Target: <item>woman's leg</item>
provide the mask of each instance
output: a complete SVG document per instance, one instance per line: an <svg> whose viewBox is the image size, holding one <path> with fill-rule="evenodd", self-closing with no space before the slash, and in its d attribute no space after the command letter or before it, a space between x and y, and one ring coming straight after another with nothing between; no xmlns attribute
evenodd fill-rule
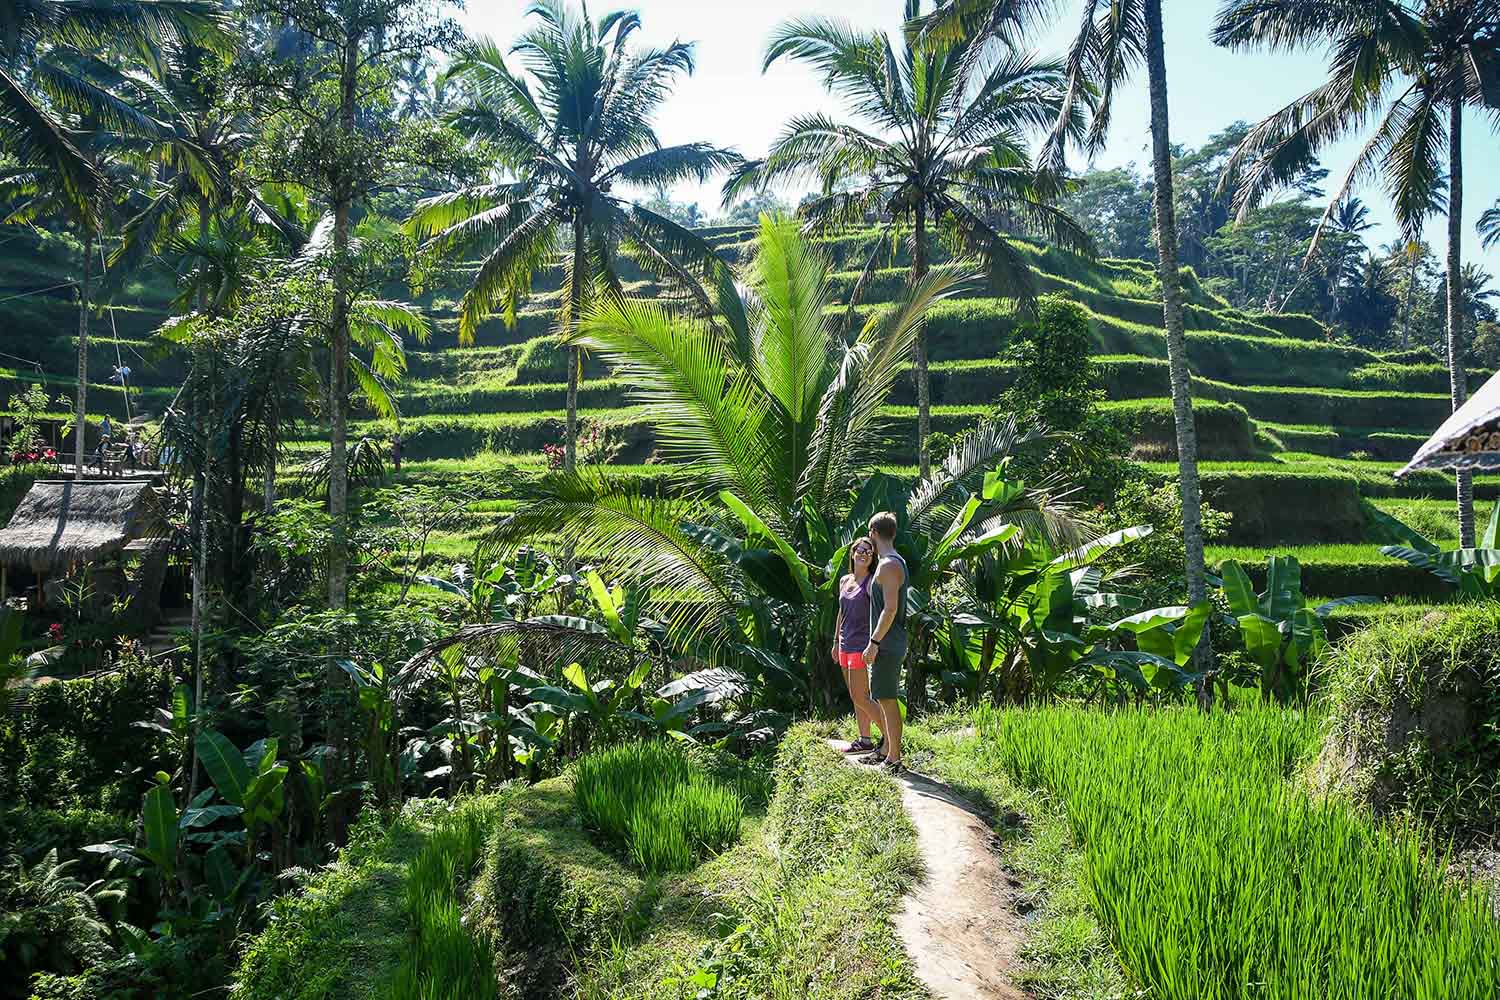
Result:
<svg viewBox="0 0 1500 1000"><path fill-rule="evenodd" d="M859 725L861 736L867 737L871 736L871 724L881 724L880 707L870 698L868 669L846 669L844 674Z"/></svg>

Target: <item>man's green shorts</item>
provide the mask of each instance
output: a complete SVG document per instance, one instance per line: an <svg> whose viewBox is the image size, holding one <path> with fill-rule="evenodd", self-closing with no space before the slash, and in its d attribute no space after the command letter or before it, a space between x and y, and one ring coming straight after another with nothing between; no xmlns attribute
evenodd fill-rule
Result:
<svg viewBox="0 0 1500 1000"><path fill-rule="evenodd" d="M881 647L870 669L869 677L871 698L878 700L898 699L902 697L901 674L906 652L906 645L903 641L899 646Z"/></svg>

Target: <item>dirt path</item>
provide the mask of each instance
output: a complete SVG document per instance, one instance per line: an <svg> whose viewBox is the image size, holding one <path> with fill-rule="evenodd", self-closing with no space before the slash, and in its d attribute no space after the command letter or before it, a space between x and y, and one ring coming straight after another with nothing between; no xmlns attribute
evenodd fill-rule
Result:
<svg viewBox="0 0 1500 1000"><path fill-rule="evenodd" d="M907 811L917 831L919 847L927 868L927 878L906 897L895 926L922 982L939 998L962 1000L1020 1000L1026 995L1012 983L1008 972L1018 965L1024 924L1011 905L1006 876L991 848L992 831L971 805L944 784L910 772L897 779ZM830 741L839 750L848 744ZM850 759L850 766L864 767Z"/></svg>

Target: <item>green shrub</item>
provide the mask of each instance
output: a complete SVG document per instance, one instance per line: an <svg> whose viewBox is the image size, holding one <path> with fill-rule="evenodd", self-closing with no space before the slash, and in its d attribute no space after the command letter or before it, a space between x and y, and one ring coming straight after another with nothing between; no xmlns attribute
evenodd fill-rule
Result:
<svg viewBox="0 0 1500 1000"><path fill-rule="evenodd" d="M16 853L28 862L57 847L66 856L72 856L84 846L132 836L133 819L121 814L97 809L78 807L62 809L35 809L19 806L0 810L0 844L5 844L7 851ZM105 862L101 856L84 854L80 859L91 872L101 875ZM92 858L99 858L98 863L91 866L86 863Z"/></svg>
<svg viewBox="0 0 1500 1000"><path fill-rule="evenodd" d="M1426 612L1416 610L1386 618L1341 643L1327 667L1332 726L1316 776L1369 801L1380 813L1408 815L1433 826L1444 836L1491 842L1500 834L1500 643L1500 602L1489 601Z"/></svg>
<svg viewBox="0 0 1500 1000"><path fill-rule="evenodd" d="M1107 505L1099 527L1102 532L1112 532L1143 524L1151 525L1152 533L1134 544L1116 549L1102 557L1097 563L1102 572L1136 573L1130 588L1132 594L1141 598L1145 607L1169 606L1181 602L1187 592L1185 574L1185 547L1182 528L1182 505L1180 484L1176 481L1157 483L1135 479L1123 484ZM1227 535L1233 517L1204 502L1201 509L1201 528L1205 542L1211 544Z"/></svg>
<svg viewBox="0 0 1500 1000"><path fill-rule="evenodd" d="M8 523L17 506L36 480L58 475L56 468L45 464L24 464L0 467L0 526Z"/></svg>
<svg viewBox="0 0 1500 1000"><path fill-rule="evenodd" d="M616 848L627 852L637 866L649 874L690 870L701 858L718 853L737 841L744 806L737 792L713 779L676 747L665 743L649 742L622 745L587 755L578 762L573 786L582 821Z"/></svg>
<svg viewBox="0 0 1500 1000"><path fill-rule="evenodd" d="M47 809L91 808L134 815L156 769L171 770L182 762L165 758L167 737L157 731L137 726L137 722L154 720L156 708L168 706L174 677L168 664L134 657L121 657L117 670L95 676L77 678L36 686L9 725L0 729L0 801Z"/></svg>
<svg viewBox="0 0 1500 1000"><path fill-rule="evenodd" d="M1336 800L1312 801L1284 781L1311 749L1318 731L1315 718L1262 707L1210 714L1189 710L1096 712L1067 706L980 712L976 725L997 766L1016 780L1058 796L1087 859L1090 896L1122 964L1143 989L1164 1000L1253 996L1279 1000L1324 996L1355 1000L1465 998L1491 995L1500 969L1500 930L1483 889L1454 882L1412 830L1390 830Z"/></svg>

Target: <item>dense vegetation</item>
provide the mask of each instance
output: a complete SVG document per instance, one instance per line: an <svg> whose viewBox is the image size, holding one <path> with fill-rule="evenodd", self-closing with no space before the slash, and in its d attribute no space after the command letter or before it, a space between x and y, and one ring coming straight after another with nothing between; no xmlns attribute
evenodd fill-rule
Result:
<svg viewBox="0 0 1500 1000"><path fill-rule="evenodd" d="M241 5L115 0L19 7L0 46L0 198L14 227L0 251L10 330L0 360L0 518L24 507L27 491L136 437L147 447L155 532L170 551L160 627L108 582L132 570L123 552L52 569L13 559L0 642L0 998L293 997L920 997L926 993L893 920L924 866L897 786L825 745L851 701L830 652L848 551L877 511L894 511L908 571L907 757L984 804L1030 920L1016 981L1047 997L1489 996L1500 981L1500 931L1487 882L1497 831L1500 477L1392 473L1500 359L1489 275L1414 238L1424 217L1461 210L1459 156L1439 171L1442 117L1456 143L1467 105L1491 107L1500 23L1484 4L1406 3L1379 39L1351 14L1313 25L1283 4L1226 4L1215 39L1229 47L1340 42L1353 95L1333 108L1326 90L1252 127L1235 122L1194 150L1167 135L1160 0L1094 4L1064 58L1029 53L1047 6L968 0L906 4L906 29L889 36L806 17L783 25L767 45L767 73L794 59L825 73L842 114L797 116L761 159L698 142L662 146L655 120L697 62L691 43L643 44L640 17L540 1L517 40L470 38L430 0L253 0ZM1416 65L1454 67L1456 37L1481 55L1445 89L1421 75L1392 120L1427 124L1371 161L1397 197L1403 239L1372 249L1366 207L1316 160L1324 137L1285 133L1304 107L1357 126L1355 109ZM1138 70L1152 93L1152 170L1067 171L1067 152L1108 142L1112 95ZM725 177L722 216L672 200L674 184Z"/></svg>

